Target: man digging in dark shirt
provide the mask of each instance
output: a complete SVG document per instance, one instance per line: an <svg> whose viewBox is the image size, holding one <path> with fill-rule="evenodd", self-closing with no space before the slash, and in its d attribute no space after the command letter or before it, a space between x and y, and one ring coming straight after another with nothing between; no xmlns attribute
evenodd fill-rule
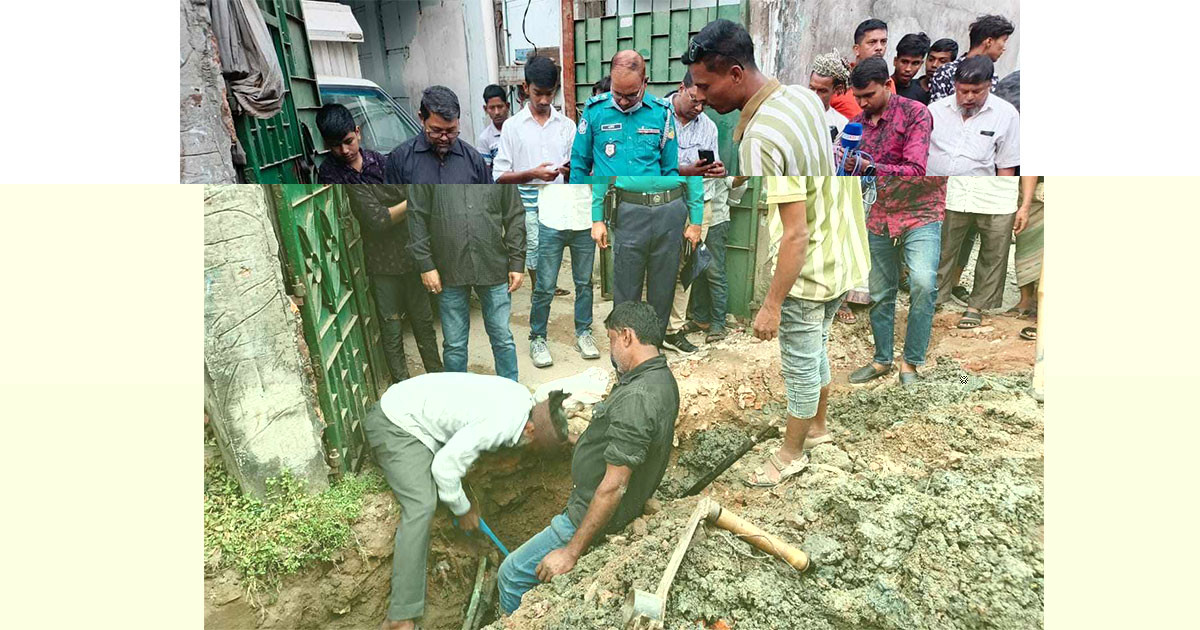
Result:
<svg viewBox="0 0 1200 630"><path fill-rule="evenodd" d="M653 308L644 302L626 302L616 305L605 321L612 357L620 379L606 399L595 406L591 423L577 440L571 464L573 487L564 511L552 519L550 525L514 551L502 562L498 577L501 606L505 614L512 614L519 606L524 594L538 584L570 571L587 548L604 535L617 532L643 513L644 505L660 484L669 460L679 406L678 386L657 346L662 340L663 328Z"/></svg>

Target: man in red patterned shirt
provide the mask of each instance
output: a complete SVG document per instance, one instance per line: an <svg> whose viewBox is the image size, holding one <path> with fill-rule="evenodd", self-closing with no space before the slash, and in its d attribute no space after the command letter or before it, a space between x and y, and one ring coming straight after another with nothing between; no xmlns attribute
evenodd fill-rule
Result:
<svg viewBox="0 0 1200 630"><path fill-rule="evenodd" d="M860 384L888 374L892 369L895 308L901 258L909 270L910 298L903 354L900 362L899 383L906 387L918 380L916 368L924 364L930 338L937 294L937 275L941 246L941 227L945 213L947 177L883 177L879 179L877 202L870 208L867 224L871 263L869 278L870 295L873 302L870 317L875 346L874 360L849 376L850 383Z"/></svg>
<svg viewBox="0 0 1200 630"><path fill-rule="evenodd" d="M892 93L887 86L890 76L886 62L882 58L872 57L859 63L850 74L850 82L856 102L863 110L850 121L862 123L862 142L858 150L869 155L877 175L890 175L916 177L925 175L933 122L932 115L922 103ZM839 146L835 157L838 164L843 163ZM844 168L846 173L854 172L849 161ZM859 164L858 173L864 172L867 164Z"/></svg>

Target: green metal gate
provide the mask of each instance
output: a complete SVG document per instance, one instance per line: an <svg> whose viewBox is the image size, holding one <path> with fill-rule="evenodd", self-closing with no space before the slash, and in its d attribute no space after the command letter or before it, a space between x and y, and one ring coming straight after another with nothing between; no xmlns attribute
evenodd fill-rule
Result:
<svg viewBox="0 0 1200 630"><path fill-rule="evenodd" d="M303 18L300 0L257 0L272 38L284 77L285 96L282 110L274 117L264 121L244 114L234 117L237 135L246 152L247 162L243 170L244 178L251 183L301 183L314 181L312 159L315 149L314 141L317 136L315 120L321 103Z"/></svg>
<svg viewBox="0 0 1200 630"><path fill-rule="evenodd" d="M361 422L370 406L379 398L390 383L390 374L382 355L378 322L365 271L362 244L357 222L349 210L345 193L340 187L305 184L285 184L270 187L286 256L287 279L294 295L300 298L304 334L315 377L319 405L326 424L324 435L331 465L336 462L341 471L358 470L362 464L366 450Z"/></svg>
<svg viewBox="0 0 1200 630"><path fill-rule="evenodd" d="M664 96L675 89L683 79L687 69L679 60L686 51L690 38L711 21L722 17L744 25L748 10L746 1L737 4L728 4L714 7L673 9L668 11L646 12L575 20L575 98L580 108L591 95L591 85L610 73L610 59L619 50L636 49L646 60L649 80L648 91L658 96ZM704 113L716 123L719 134L719 153L729 173L737 173L737 156L732 136L740 111L721 115L707 108Z"/></svg>

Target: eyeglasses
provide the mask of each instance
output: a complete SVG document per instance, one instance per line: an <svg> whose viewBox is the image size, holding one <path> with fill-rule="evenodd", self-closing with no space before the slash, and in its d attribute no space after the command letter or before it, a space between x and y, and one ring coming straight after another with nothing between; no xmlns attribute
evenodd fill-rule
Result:
<svg viewBox="0 0 1200 630"><path fill-rule="evenodd" d="M424 131L429 137L434 138L440 137L445 139L452 140L456 138L461 134L461 130L443 131L435 130L425 127Z"/></svg>

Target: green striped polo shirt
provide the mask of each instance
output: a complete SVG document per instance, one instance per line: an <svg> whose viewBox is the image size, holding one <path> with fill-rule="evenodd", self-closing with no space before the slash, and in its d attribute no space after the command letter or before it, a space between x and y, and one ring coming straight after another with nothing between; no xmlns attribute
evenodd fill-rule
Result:
<svg viewBox="0 0 1200 630"><path fill-rule="evenodd" d="M773 274L777 264L780 245L783 235L783 224L778 211L778 204L799 201L805 201L808 236L805 260L799 277L788 296L818 302L827 302L866 282L870 268L868 239L859 177L766 177L767 200L769 207L770 260Z"/></svg>
<svg viewBox="0 0 1200 630"><path fill-rule="evenodd" d="M834 175L832 142L826 122L824 108L818 96L807 88L795 85L782 86L777 79L771 78L743 107L733 140L739 143L739 168L742 175L761 176L789 175L794 176Z"/></svg>

